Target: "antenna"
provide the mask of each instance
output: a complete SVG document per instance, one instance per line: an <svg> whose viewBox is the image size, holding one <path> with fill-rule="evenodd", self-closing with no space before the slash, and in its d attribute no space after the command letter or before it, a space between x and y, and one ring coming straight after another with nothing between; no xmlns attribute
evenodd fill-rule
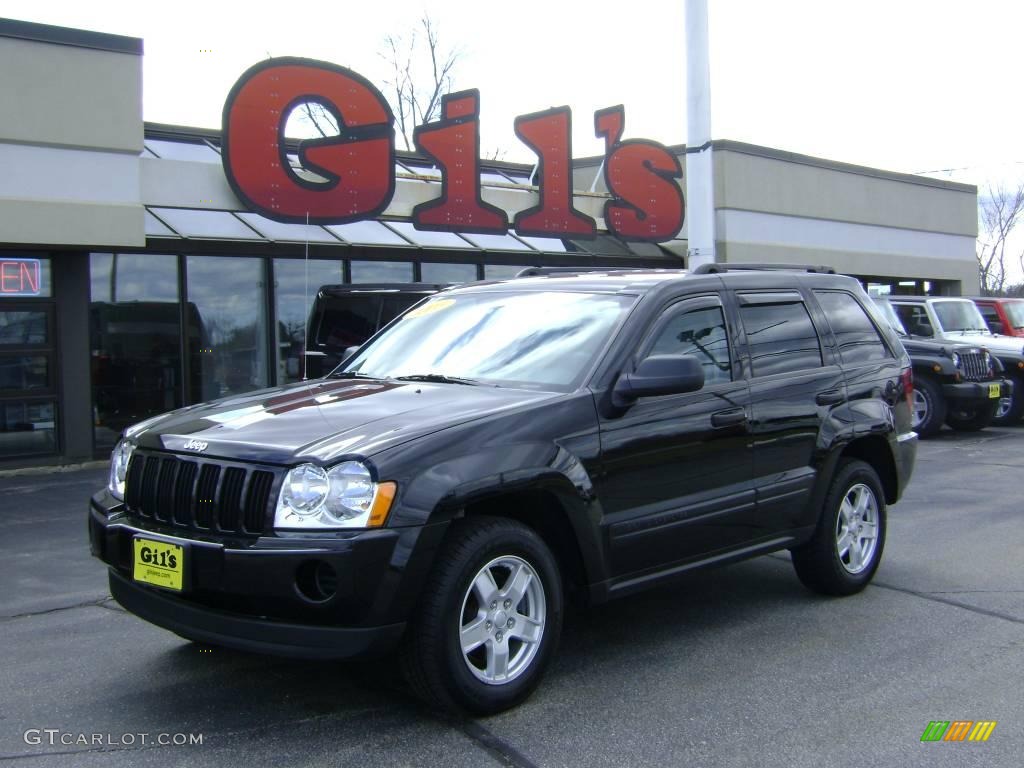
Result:
<svg viewBox="0 0 1024 768"><path fill-rule="evenodd" d="M307 228L304 249L304 305L307 309L303 316L302 351L301 359L302 361L302 382L308 381L307 359L308 360L307 350L308 338L308 319L310 311L309 290L309 264L308 260L309 246L309 231ZM309 226L309 213L307 210L306 217L306 225Z"/></svg>

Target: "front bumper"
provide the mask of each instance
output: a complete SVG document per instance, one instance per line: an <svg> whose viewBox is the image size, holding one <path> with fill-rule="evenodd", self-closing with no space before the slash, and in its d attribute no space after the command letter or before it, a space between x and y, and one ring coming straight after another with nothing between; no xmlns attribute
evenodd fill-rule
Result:
<svg viewBox="0 0 1024 768"><path fill-rule="evenodd" d="M400 638L445 527L441 525L338 533L225 538L126 517L122 506L104 491L94 496L90 504L89 527L91 553L108 565L111 594L125 609L154 624L188 638L253 652L309 658L340 658L387 653ZM184 589L177 593L133 581L133 540L139 535L185 547ZM335 574L329 595L309 593L305 574L320 563Z"/></svg>
<svg viewBox="0 0 1024 768"><path fill-rule="evenodd" d="M111 568L109 575L110 592L114 599L128 611L149 622L189 639L251 652L300 658L321 659L337 659L386 653L396 645L404 630L404 623L375 627L339 627L306 625L242 616L206 608L141 585Z"/></svg>
<svg viewBox="0 0 1024 768"><path fill-rule="evenodd" d="M966 382L947 384L943 384L943 393L948 401L969 402L980 403L986 401L999 399L991 397L990 384L998 384L1000 388L999 398L1011 397L1013 389L1013 381L1006 379L985 382Z"/></svg>

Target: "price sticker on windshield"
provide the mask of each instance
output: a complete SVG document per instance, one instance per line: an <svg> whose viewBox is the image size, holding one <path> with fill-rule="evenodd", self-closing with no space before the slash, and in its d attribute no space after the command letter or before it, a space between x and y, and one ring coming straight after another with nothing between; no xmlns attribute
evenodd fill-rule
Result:
<svg viewBox="0 0 1024 768"><path fill-rule="evenodd" d="M408 312L405 316L407 318L421 317L443 311L456 303L456 299L438 299L440 300L431 301Z"/></svg>

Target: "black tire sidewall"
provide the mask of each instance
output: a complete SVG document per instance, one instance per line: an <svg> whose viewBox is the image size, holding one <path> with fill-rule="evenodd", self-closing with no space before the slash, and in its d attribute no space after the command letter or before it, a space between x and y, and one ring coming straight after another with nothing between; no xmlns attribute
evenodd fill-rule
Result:
<svg viewBox="0 0 1024 768"><path fill-rule="evenodd" d="M955 404L951 405L947 413L946 423L954 430L963 431L978 431L992 424L999 405L998 401L986 401L972 408L958 409Z"/></svg>
<svg viewBox="0 0 1024 768"><path fill-rule="evenodd" d="M940 430L946 418L946 404L938 383L929 377L922 377L913 384L928 403L928 412L926 418L915 429L921 437L934 435Z"/></svg>
<svg viewBox="0 0 1024 768"><path fill-rule="evenodd" d="M842 466L837 474L826 500L826 506L818 535L825 539L820 543L828 546L837 583L847 585L849 590L840 590L847 593L859 591L870 582L880 564L885 545L887 522L886 506L884 492L877 474L871 466L859 460L852 460ZM870 488L875 497L878 519L877 525L878 531L877 544L869 567L857 574L849 573L841 562L837 546L835 533L842 501L855 484L864 484Z"/></svg>
<svg viewBox="0 0 1024 768"><path fill-rule="evenodd" d="M513 527L502 527L499 533L474 550L454 571L453 577L444 586L447 592L443 599L442 617L443 627L434 628L442 633L441 641L444 684L453 700L460 706L476 714L489 714L506 709L525 699L536 685L557 650L563 614L563 600L561 580L553 555L541 539L525 526L517 525ZM463 598L474 577L486 563L503 556L516 556L526 561L540 577L543 586L546 611L545 628L540 647L529 667L513 681L499 685L489 685L476 678L468 668L462 655L459 631Z"/></svg>

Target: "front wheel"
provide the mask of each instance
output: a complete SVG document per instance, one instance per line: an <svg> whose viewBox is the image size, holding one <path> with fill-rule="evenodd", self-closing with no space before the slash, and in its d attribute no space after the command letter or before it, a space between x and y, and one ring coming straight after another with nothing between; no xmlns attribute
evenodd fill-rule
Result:
<svg viewBox="0 0 1024 768"><path fill-rule="evenodd" d="M870 465L860 460L844 459L838 465L816 530L811 540L791 551L793 564L799 578L806 587L823 594L844 596L859 592L870 582L881 560L886 530L886 506L884 494L878 475Z"/></svg>
<svg viewBox="0 0 1024 768"><path fill-rule="evenodd" d="M555 558L542 539L531 529L510 519L482 517L456 521L438 557L402 647L402 661L406 677L416 693L430 704L484 716L505 710L523 701L537 685L559 642L563 609L561 579Z"/></svg>
<svg viewBox="0 0 1024 768"><path fill-rule="evenodd" d="M927 376L923 376L914 380L912 411L912 427L922 438L931 436L939 432L946 417L947 407L939 384Z"/></svg>
<svg viewBox="0 0 1024 768"><path fill-rule="evenodd" d="M946 422L953 430L969 432L982 430L992 424L1000 405L998 401L987 401L979 405L961 405L957 403L951 404L947 414Z"/></svg>
<svg viewBox="0 0 1024 768"><path fill-rule="evenodd" d="M1013 390L1009 397L999 399L999 404L992 422L999 426L1009 426L1018 424L1024 416L1024 378L1012 375Z"/></svg>

